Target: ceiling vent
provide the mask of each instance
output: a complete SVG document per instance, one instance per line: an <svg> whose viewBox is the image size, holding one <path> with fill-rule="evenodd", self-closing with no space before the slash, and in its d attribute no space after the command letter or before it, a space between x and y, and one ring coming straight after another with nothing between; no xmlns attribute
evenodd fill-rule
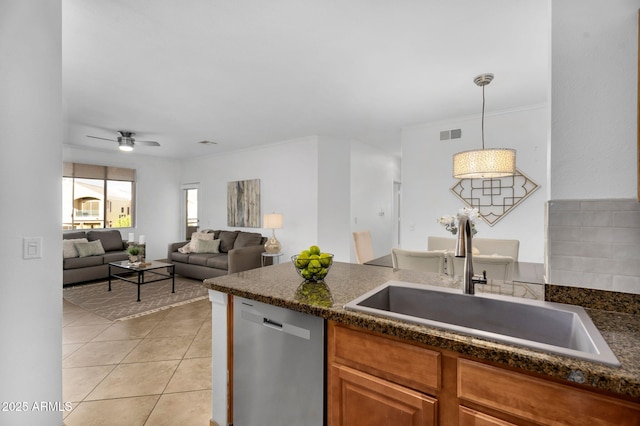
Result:
<svg viewBox="0 0 640 426"><path fill-rule="evenodd" d="M461 129L450 129L452 130L441 131L440 134L440 141L450 140L461 139L461 135L462 133Z"/></svg>

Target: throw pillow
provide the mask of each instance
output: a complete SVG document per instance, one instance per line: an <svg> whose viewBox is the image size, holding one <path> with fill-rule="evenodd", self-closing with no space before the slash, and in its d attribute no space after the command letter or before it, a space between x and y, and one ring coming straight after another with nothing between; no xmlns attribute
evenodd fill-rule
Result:
<svg viewBox="0 0 640 426"><path fill-rule="evenodd" d="M193 241L193 252L198 253L220 253L219 249L221 240L220 239L212 240L197 239Z"/></svg>
<svg viewBox="0 0 640 426"><path fill-rule="evenodd" d="M196 240L214 240L214 233L204 232L200 232L195 232L192 234L191 241L184 246L177 250L181 253L186 254L190 253L194 251L194 247L193 242Z"/></svg>
<svg viewBox="0 0 640 426"><path fill-rule="evenodd" d="M79 255L74 243L79 242L88 242L87 238L80 238L76 239L63 239L63 258L69 258L78 257Z"/></svg>
<svg viewBox="0 0 640 426"><path fill-rule="evenodd" d="M178 252L185 254L187 254L191 252L191 241L188 242L188 243L183 246L179 248L178 247Z"/></svg>
<svg viewBox="0 0 640 426"><path fill-rule="evenodd" d="M210 232L206 231L197 231L192 234L191 239L192 241L198 239L209 240L213 240L214 238L214 234Z"/></svg>
<svg viewBox="0 0 640 426"><path fill-rule="evenodd" d="M260 233L240 232L237 237L233 246L234 249L247 247L251 246L260 245L263 237Z"/></svg>
<svg viewBox="0 0 640 426"><path fill-rule="evenodd" d="M239 232L240 231L224 231L224 230L220 232L219 238L221 239L220 252L225 253L234 248L234 244Z"/></svg>
<svg viewBox="0 0 640 426"><path fill-rule="evenodd" d="M78 251L79 257L86 257L96 255L101 255L105 254L104 249L100 240L94 240L96 241L84 242L78 242L74 243L77 251Z"/></svg>
<svg viewBox="0 0 640 426"><path fill-rule="evenodd" d="M123 240L120 231L116 230L103 230L99 231L88 231L87 234L88 241L101 241L102 246L105 251L110 251L123 250Z"/></svg>

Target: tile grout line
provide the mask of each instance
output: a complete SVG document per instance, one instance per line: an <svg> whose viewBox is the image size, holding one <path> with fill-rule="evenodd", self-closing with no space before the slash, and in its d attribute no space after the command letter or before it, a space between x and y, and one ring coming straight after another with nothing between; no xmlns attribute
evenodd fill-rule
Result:
<svg viewBox="0 0 640 426"><path fill-rule="evenodd" d="M115 364L105 364L67 367L63 370L72 370L77 368L104 367L110 367L108 373L94 385L72 409L65 418L78 409L81 405L95 402L113 400L124 400L141 397L156 397L155 402L146 416L143 424L147 424L154 412L158 408L161 398L165 395L175 395L206 391L211 390L206 388L200 389L194 389L172 392L166 392L171 382L175 377L185 360L200 359L207 359L209 356L198 356L187 358L188 351L193 348L197 338L204 328L211 320L206 313L202 315L200 311L195 311L195 317L189 316L183 318L178 315L178 320L196 320L200 322L193 335L184 335L152 337L147 337L165 320L169 320L171 313L176 307L171 307L166 315L155 323L142 337L124 339L102 340L96 341L102 334L107 332L118 322L109 320L110 325L88 341L82 342L80 346L64 356L63 361L90 343L119 342L125 342L135 340L139 341ZM160 393L122 397L113 397L90 400L86 400L95 390L109 378L120 365L145 364L152 362L172 361L170 360L142 361L127 363L122 362L146 341L157 339L168 339L190 337L189 344L179 358L174 359L178 362ZM74 322L79 327L81 318L78 318L62 328L73 327Z"/></svg>
<svg viewBox="0 0 640 426"><path fill-rule="evenodd" d="M186 349L180 361L173 372L171 376L165 385L161 394L157 400L153 407L149 413L143 425L146 425L153 414L160 401L164 395L175 394L179 394L186 393L185 391L179 392L167 393L166 391L171 381L175 376L180 367L184 361L186 355L193 344L204 324L208 320L206 315L202 320L198 329L194 335L190 343Z"/></svg>

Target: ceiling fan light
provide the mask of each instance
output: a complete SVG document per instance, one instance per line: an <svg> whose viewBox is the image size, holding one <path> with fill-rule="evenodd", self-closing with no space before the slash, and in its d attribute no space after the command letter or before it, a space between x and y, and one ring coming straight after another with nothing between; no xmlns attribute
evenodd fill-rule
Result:
<svg viewBox="0 0 640 426"><path fill-rule="evenodd" d="M459 152L453 156L453 177L458 179L489 178L494 178L512 176L516 174L516 150L504 148L474 150Z"/></svg>
<svg viewBox="0 0 640 426"><path fill-rule="evenodd" d="M132 151L133 149L133 141L129 138L123 137L119 137L118 140L119 145L119 149L123 151Z"/></svg>

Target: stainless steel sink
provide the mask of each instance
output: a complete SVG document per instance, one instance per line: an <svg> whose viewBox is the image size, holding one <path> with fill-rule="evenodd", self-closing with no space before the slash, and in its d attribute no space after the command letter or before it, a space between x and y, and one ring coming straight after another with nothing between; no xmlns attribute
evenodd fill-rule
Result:
<svg viewBox="0 0 640 426"><path fill-rule="evenodd" d="M613 366L621 365L583 308L578 306L484 294L466 295L459 290L395 281L390 281L346 304L344 308L353 310L441 328L470 335L601 363Z"/></svg>

